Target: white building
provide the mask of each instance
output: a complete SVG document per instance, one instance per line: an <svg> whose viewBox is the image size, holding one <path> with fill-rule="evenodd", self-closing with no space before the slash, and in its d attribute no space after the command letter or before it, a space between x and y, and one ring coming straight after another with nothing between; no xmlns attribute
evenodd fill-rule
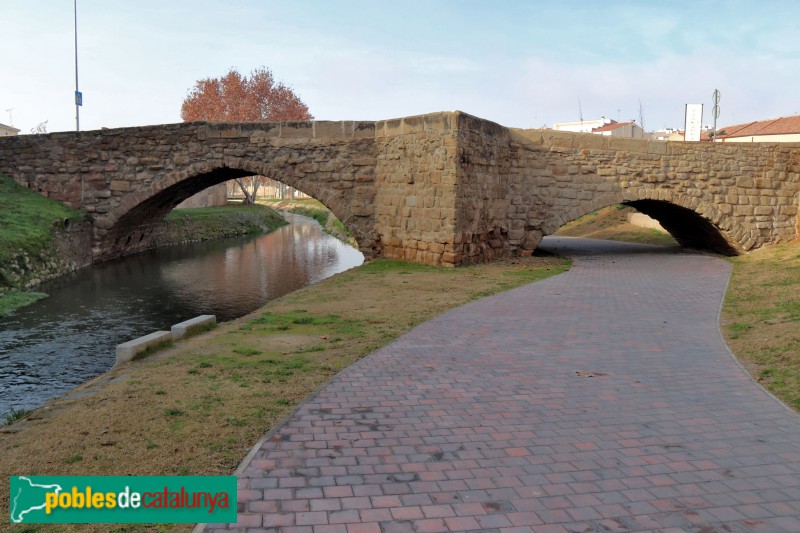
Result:
<svg viewBox="0 0 800 533"><path fill-rule="evenodd" d="M591 133L607 136L633 138L637 138L641 139L646 137L644 130L634 122L628 122L608 124L591 130Z"/></svg>
<svg viewBox="0 0 800 533"><path fill-rule="evenodd" d="M610 124L616 124L616 121L604 117L599 118L601 119L593 120L580 121L555 123L552 129L562 131L566 131L584 133L592 133L594 129L601 128Z"/></svg>
<svg viewBox="0 0 800 533"><path fill-rule="evenodd" d="M11 126L0 123L0 136L17 136L20 130Z"/></svg>

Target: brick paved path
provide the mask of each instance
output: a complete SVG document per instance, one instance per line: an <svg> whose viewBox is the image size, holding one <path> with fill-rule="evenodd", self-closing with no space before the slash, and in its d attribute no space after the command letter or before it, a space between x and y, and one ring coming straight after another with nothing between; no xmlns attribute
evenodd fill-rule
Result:
<svg viewBox="0 0 800 533"><path fill-rule="evenodd" d="M730 356L718 333L717 316L731 267L725 261L708 256L660 251L656 248L573 239L549 239L544 246L574 258L571 272L454 310L419 327L342 373L268 437L240 476L240 522L230 527L317 533L476 531L519 532L800 532L800 418L759 388Z"/></svg>

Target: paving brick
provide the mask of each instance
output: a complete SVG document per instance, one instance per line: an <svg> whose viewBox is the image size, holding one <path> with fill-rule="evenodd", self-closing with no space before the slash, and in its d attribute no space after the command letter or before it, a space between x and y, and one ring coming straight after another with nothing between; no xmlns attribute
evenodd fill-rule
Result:
<svg viewBox="0 0 800 533"><path fill-rule="evenodd" d="M316 531L436 531L675 531L800 532L800 418L763 391L730 356L719 334L718 315L731 267L722 259L661 248L576 239L544 239L543 248L573 257L573 267L568 273L463 306L430 321L340 373L275 431L276 438L267 440L239 478L242 528L312 528Z"/></svg>

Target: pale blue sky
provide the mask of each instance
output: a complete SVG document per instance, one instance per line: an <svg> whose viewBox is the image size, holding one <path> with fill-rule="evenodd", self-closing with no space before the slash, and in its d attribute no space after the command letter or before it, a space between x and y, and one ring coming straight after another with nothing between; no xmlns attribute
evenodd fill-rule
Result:
<svg viewBox="0 0 800 533"><path fill-rule="evenodd" d="M531 127L578 119L580 100L584 118L638 119L641 99L646 128L682 127L685 103L705 103L704 123L710 123L711 92L716 88L722 92L720 125L800 113L800 1L580 1L398 0L346 1L78 0L78 20L80 87L84 95L80 129L178 122L181 101L197 79L222 75L233 65L243 73L263 65L296 90L316 118L372 120L457 109L510 126ZM73 4L71 0L0 0L0 123L11 121L26 133L46 119L48 131L74 130Z"/></svg>

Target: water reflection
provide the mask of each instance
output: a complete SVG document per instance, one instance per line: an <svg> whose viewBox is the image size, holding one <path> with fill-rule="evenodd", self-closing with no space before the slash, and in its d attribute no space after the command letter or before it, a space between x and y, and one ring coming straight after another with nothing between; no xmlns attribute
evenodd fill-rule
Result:
<svg viewBox="0 0 800 533"><path fill-rule="evenodd" d="M32 408L113 367L115 345L201 314L216 314L220 321L230 320L258 308L267 301L360 264L364 260L361 253L324 233L317 223L306 217L286 215L293 223L269 234L251 238L232 239L155 250L117 261L94 266L46 285L42 290L51 296L6 317L0 317L0 416L12 408Z"/></svg>

